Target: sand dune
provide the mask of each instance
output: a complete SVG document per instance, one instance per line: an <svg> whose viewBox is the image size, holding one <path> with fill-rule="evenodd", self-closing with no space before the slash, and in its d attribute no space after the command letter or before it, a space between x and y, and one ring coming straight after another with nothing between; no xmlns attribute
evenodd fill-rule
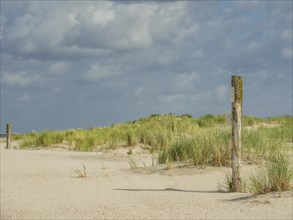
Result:
<svg viewBox="0 0 293 220"><path fill-rule="evenodd" d="M164 165L151 167L152 159L150 155L138 149L134 151L133 157L139 169L130 169L129 159L125 149L121 149L109 152L73 152L53 150L6 150L2 143L1 150L1 219L292 219L292 192L282 192L280 199L275 193L254 197L247 193L224 193L218 191L218 184L223 182L225 168L218 168L208 167L204 169L197 167L174 168L168 170L164 169ZM88 178L78 178L74 170L78 169L82 170L83 163L87 170Z"/></svg>

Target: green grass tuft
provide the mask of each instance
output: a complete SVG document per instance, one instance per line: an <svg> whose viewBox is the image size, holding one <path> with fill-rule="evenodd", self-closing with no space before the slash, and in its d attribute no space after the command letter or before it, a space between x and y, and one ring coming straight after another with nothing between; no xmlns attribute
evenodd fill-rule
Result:
<svg viewBox="0 0 293 220"><path fill-rule="evenodd" d="M249 190L254 194L262 194L270 192L279 191L289 190L292 186L292 182L293 172L292 167L288 158L283 154L279 154L273 158L266 166L261 168L256 171L252 171L252 175L249 178L250 185L249 186Z"/></svg>

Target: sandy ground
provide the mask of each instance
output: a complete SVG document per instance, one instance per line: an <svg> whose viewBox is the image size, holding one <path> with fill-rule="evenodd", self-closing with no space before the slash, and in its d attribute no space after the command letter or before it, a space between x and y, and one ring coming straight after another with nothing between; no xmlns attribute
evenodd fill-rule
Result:
<svg viewBox="0 0 293 220"><path fill-rule="evenodd" d="M270 194L254 197L247 193L224 193L218 191L218 185L223 182L225 168L216 168L208 167L204 169L197 167L174 168L166 170L164 166L152 166L152 156L138 149L134 150L133 159L140 168L131 170L126 149L121 149L110 152L72 152L56 150L6 150L1 142L1 219L293 219L292 209L293 205L292 192L282 192L280 198L278 194ZM78 169L82 170L83 163L87 170L88 178L78 178L74 170ZM175 165L169 164L168 168Z"/></svg>

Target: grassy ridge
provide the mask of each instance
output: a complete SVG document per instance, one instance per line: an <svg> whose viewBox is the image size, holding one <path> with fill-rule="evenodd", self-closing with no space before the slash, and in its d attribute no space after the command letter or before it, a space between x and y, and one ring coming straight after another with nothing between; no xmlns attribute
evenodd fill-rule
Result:
<svg viewBox="0 0 293 220"><path fill-rule="evenodd" d="M125 123L112 125L111 127L83 129L74 129L63 131L45 131L38 133L31 133L19 136L14 138L22 139L21 147L48 147L57 146L62 144L68 146L70 150L85 151L91 151L101 148L107 148L130 147L139 145L150 150L150 152L159 152L158 163L165 163L175 161L188 161L194 164L210 164L216 166L228 166L231 159L231 127L226 124L227 119L225 115L208 115L198 118L194 118L190 115L186 114L180 116L172 114L162 115L153 114L148 117L134 121ZM264 119L251 116L244 116L243 121L244 126L243 132L242 145L243 159L269 158L277 153L282 151L288 142L292 142L292 116L287 116L264 118ZM262 125L265 124L279 124L279 126L268 127ZM249 129L244 127L258 125L258 127Z"/></svg>

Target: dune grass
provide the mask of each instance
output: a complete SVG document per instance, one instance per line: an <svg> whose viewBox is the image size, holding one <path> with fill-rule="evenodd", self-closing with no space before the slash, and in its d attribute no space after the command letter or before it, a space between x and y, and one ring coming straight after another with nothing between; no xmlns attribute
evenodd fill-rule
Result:
<svg viewBox="0 0 293 220"><path fill-rule="evenodd" d="M290 189L293 175L292 165L290 160L283 154L279 154L272 158L272 159L267 166L267 170L268 178L270 185L270 189L271 191L284 190Z"/></svg>
<svg viewBox="0 0 293 220"><path fill-rule="evenodd" d="M230 141L230 130L226 129L204 128L206 129L199 129L196 133L191 136L183 135L174 140L170 146L160 151L158 161L160 163L165 163L175 161L189 161L195 165L206 165L208 164L218 166L224 166L228 165L231 157L229 145Z"/></svg>
<svg viewBox="0 0 293 220"><path fill-rule="evenodd" d="M249 183L248 190L254 194L264 194L270 192L274 192L279 191L279 192L291 189L292 185L292 180L293 174L292 165L286 155L282 154L277 154L276 156L272 157L270 161L263 167L257 170L253 170L251 174L248 178Z"/></svg>
<svg viewBox="0 0 293 220"><path fill-rule="evenodd" d="M194 118L188 114L180 115L171 114L163 115L153 114L148 117L139 119L135 121L113 125L109 127L103 127L91 128L87 130L79 129L73 129L62 131L54 131L50 130L41 132L34 132L16 137L21 140L21 148L30 147L55 147L61 145L68 146L68 150L83 151L92 151L98 149L105 148L114 149L120 147L130 147L139 145L151 151L149 153L158 152L158 163L166 163L176 161L186 161L196 165L230 166L231 156L231 127L226 123L227 119L226 115L206 115L199 118ZM288 116L265 118L258 118L251 116L245 116L243 120L242 155L243 159L251 160L268 159L282 151L286 146L288 142L292 142L292 117ZM265 124L278 124L278 126L262 126ZM249 124L255 127L246 128Z"/></svg>
<svg viewBox="0 0 293 220"><path fill-rule="evenodd" d="M153 114L148 117L139 119L135 121L113 125L109 127L98 128L91 128L87 130L79 129L73 129L62 131L54 131L50 130L41 132L33 132L28 134L15 136L14 139L21 140L21 148L32 147L57 147L61 145L67 146L69 150L82 151L93 151L99 149L113 149L121 147L131 147L139 145L145 149L149 149L150 153L158 155L157 163L164 163L168 164L178 161L183 161L187 164L191 164L204 166L208 165L215 166L230 166L231 160L231 127L227 122L227 115L206 115L199 118L194 118L190 115L186 114L180 116L172 114L163 115ZM292 168L289 162L284 155L288 147L288 143L293 143L292 130L292 116L282 116L266 118L259 118L252 116L244 116L243 121L242 144L242 160L251 162L264 161L268 161L267 165L253 172L247 180L243 180L243 191L249 191L255 194L259 194L274 191L286 190L291 187L292 173ZM228 192L231 188L231 175L226 175L224 184ZM129 154L130 160L130 164L132 168L138 167L136 162Z"/></svg>
<svg viewBox="0 0 293 220"><path fill-rule="evenodd" d="M280 192L292 189L293 173L293 168L290 160L283 152L274 156L263 165L256 168L252 168L249 173L241 177L241 192L249 192L255 195L263 194L271 192ZM220 185L220 191L223 187L226 192L233 192L232 181L232 176L230 172L225 172L225 175L223 181Z"/></svg>

